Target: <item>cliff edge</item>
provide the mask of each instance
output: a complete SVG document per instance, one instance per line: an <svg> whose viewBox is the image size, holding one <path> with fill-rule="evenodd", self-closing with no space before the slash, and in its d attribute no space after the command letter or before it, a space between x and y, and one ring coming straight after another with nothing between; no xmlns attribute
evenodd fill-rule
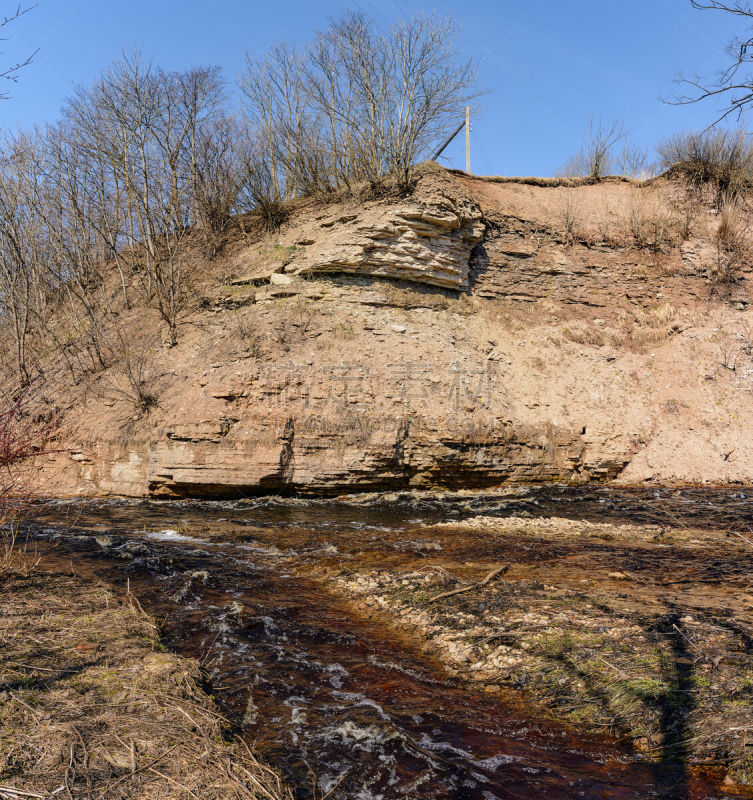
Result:
<svg viewBox="0 0 753 800"><path fill-rule="evenodd" d="M256 237L239 220L239 234L210 262L193 252L189 305L182 319L177 347L166 347L156 336L160 320L144 305L117 311L118 342L108 367L72 388L52 357L32 398L39 411L56 421L51 453L39 463L39 489L53 494L231 497L265 493L335 494L375 490L490 487L508 482L753 483L753 319L748 258L729 251L718 235L720 219L712 204L665 177L643 184L613 178L597 183L477 179L434 168L424 171L412 196L297 201L279 232ZM146 407L134 389L134 374L151 399Z"/></svg>

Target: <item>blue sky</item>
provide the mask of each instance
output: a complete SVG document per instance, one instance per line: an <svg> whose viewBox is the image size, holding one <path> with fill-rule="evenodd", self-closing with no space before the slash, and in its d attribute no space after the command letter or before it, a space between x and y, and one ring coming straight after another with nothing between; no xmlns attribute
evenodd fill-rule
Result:
<svg viewBox="0 0 753 800"><path fill-rule="evenodd" d="M232 85L243 67L246 51L261 53L280 38L303 43L332 16L347 8L359 8L381 24L418 11L452 13L463 26L462 46L481 61L481 84L488 89L473 127L473 171L479 174L549 175L577 150L590 116L622 120L634 139L649 148L665 134L707 126L714 118L714 104L678 108L665 105L660 98L677 92L673 82L678 72L713 74L725 63L724 47L739 25L730 15L692 9L688 0L466 0L462 3L445 0L266 0L38 0L38 8L6 30L4 64L40 47L39 54L12 90L13 98L0 104L3 126L14 129L54 120L65 97L79 84L85 84L122 51L137 48L167 69L200 64L219 64ZM463 142L448 149L448 165L464 166ZM11 12L17 1L0 0L0 14Z"/></svg>

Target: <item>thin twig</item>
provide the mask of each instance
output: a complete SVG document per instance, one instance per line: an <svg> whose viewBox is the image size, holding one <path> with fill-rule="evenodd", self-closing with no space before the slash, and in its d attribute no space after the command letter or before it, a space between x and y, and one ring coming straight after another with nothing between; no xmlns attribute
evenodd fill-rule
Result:
<svg viewBox="0 0 753 800"><path fill-rule="evenodd" d="M508 563L491 571L482 581L468 586L439 594L427 601L432 604L438 600L481 588L489 583L493 579L498 576L507 572L512 564Z"/></svg>
<svg viewBox="0 0 753 800"><path fill-rule="evenodd" d="M177 786L185 791L197 800L201 799L192 791L187 787L165 774L160 772L157 770L150 767L148 771L152 772L160 777Z"/></svg>
<svg viewBox="0 0 753 800"><path fill-rule="evenodd" d="M753 547L753 541L749 539L741 534L735 531L730 531L732 534L740 538L746 542L746 543L752 547Z"/></svg>
<svg viewBox="0 0 753 800"><path fill-rule="evenodd" d="M35 722L35 723L39 724L39 719L36 714L33 708L11 691L10 694L13 699L14 699L27 709L31 714Z"/></svg>
<svg viewBox="0 0 753 800"><path fill-rule="evenodd" d="M168 755L181 745L178 743L147 764L137 768L135 771L123 776L112 784L108 786L106 790L101 794L99 796L98 800L101 800L111 794L113 789L125 780L129 779L138 773L149 769L154 765L162 761Z"/></svg>

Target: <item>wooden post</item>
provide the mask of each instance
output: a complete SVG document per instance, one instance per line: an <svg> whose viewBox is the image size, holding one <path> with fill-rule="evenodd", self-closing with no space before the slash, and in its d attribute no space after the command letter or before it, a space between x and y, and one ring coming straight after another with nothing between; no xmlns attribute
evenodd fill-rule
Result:
<svg viewBox="0 0 753 800"><path fill-rule="evenodd" d="M466 119L465 123L466 133L466 171L469 175L471 171L470 146L470 106L466 106Z"/></svg>

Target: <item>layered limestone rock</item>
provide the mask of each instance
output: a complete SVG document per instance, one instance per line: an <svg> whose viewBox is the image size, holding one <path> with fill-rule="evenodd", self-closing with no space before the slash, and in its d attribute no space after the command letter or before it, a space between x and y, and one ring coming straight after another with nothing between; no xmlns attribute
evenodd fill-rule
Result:
<svg viewBox="0 0 753 800"><path fill-rule="evenodd" d="M623 456L590 455L581 431L501 427L496 436L489 430L488 441L429 428L412 431L407 421L393 421L391 430L384 425L365 440L343 431L333 420L330 429L305 430L305 419L298 422L304 429L296 433L295 417L288 418L281 429L250 419L231 435L206 437L201 431L222 426L208 422L195 425L196 433L175 438L171 433L149 443L133 444L129 450L106 444L94 448L89 463L81 466L75 479L80 494L116 493L134 496L231 498L261 494L297 494L327 496L356 491L440 488L486 488L509 482L523 483L572 480L607 480L620 473L626 462Z"/></svg>
<svg viewBox="0 0 753 800"><path fill-rule="evenodd" d="M100 430L65 463L60 486L75 486L81 494L111 493L168 497L238 497L265 493L331 495L349 492L423 488L482 488L513 482L609 480L619 474L631 456L632 439L620 436L607 441L598 431L586 430L587 415L555 423L552 412L535 411L546 399L526 400L514 385L526 376L513 374L501 349L487 345L479 351L466 336L467 317L417 310L412 314L427 317L419 324L390 324L404 312L385 306L349 313L335 301L339 318L348 322L359 313L367 324L361 342L350 341L348 362L329 351L299 350L271 366L247 361L217 362L207 375L193 373L147 420L140 420L141 434L125 445L107 436L108 420L92 409L92 422L99 421Z"/></svg>
<svg viewBox="0 0 753 800"><path fill-rule="evenodd" d="M439 174L430 181L420 183L417 190L410 198L395 205L372 201L323 214L280 235L278 247L286 252L285 272L298 274L341 273L411 281L426 285L461 291L467 290L469 261L473 248L483 239L484 227L481 210L470 194L448 176Z"/></svg>

